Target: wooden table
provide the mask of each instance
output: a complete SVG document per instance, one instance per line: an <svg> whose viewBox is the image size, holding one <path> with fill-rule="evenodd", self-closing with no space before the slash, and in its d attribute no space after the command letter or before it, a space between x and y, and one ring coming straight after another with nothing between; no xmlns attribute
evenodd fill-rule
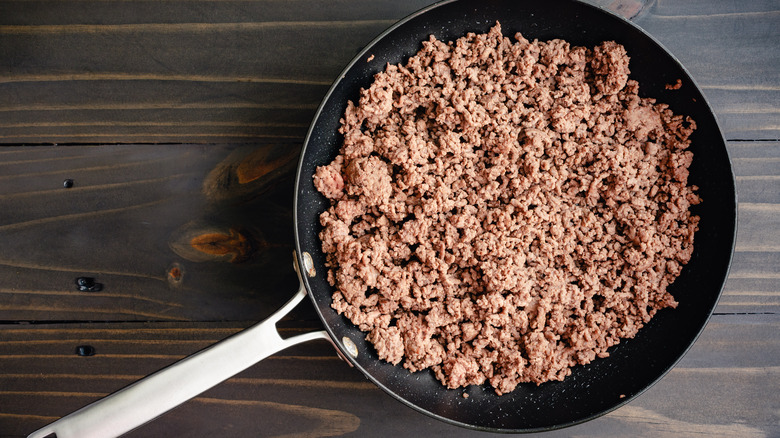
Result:
<svg viewBox="0 0 780 438"><path fill-rule="evenodd" d="M292 268L292 178L299 149L315 108L345 64L377 33L431 0L336 1L146 0L17 0L0 2L0 165L0 437L18 437L263 319L290 297L297 283ZM739 230L732 270L714 317L690 352L665 378L631 403L599 419L545 436L738 436L749 437L780 436L780 32L780 1L655 0L643 5L632 0L599 2L629 16L676 55L699 83L721 121L736 172L739 201ZM283 351L128 435L133 437L172 436L205 437L443 436L460 437L484 435L435 421L394 401L341 361L327 343L318 341ZM289 334L321 326L308 303L279 326ZM75 286L77 277L90 277L101 286L83 293Z"/></svg>

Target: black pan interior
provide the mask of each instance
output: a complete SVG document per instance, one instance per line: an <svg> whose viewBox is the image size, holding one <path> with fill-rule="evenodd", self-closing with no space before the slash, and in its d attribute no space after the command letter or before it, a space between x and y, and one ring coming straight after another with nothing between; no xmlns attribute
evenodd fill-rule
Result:
<svg viewBox="0 0 780 438"><path fill-rule="evenodd" d="M354 59L328 93L311 126L299 164L295 198L296 244L298 253L309 252L319 275L305 279L306 286L328 331L343 352L342 338L347 337L357 345L359 353L352 361L370 380L407 405L434 417L457 425L483 430L505 432L529 432L569 426L606 413L626 403L657 381L681 358L703 329L718 300L727 275L733 250L736 226L736 204L734 178L723 138L710 107L684 68L652 38L629 22L597 8L570 0L519 1L509 0L461 0L437 4L414 14L383 33ZM631 59L631 77L639 81L641 94L668 103L676 113L691 115L699 127L692 138L695 157L690 170L690 182L699 186L704 202L695 208L701 217L700 228L695 237L695 254L670 290L680 304L676 310L663 310L633 339L624 341L610 350L610 357L574 369L573 374L562 382L520 386L510 394L498 397L489 387L469 387L467 399L463 397L464 390L446 390L428 372L412 373L379 360L361 332L330 308L332 290L325 278L324 257L320 249L318 215L330 205L313 187L312 176L316 167L331 162L342 143L337 131L347 100L356 100L360 88L369 86L373 76L388 63L401 63L419 50L422 41L432 34L442 41L453 40L470 32L485 32L499 20L506 37L520 31L528 39L563 38L575 45L593 46L605 40L613 40L625 45ZM680 90L666 90L665 85L682 79Z"/></svg>

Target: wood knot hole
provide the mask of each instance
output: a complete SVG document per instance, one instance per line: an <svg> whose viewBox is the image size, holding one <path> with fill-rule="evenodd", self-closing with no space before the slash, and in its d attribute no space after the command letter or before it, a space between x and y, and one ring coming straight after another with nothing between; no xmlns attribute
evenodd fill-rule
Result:
<svg viewBox="0 0 780 438"><path fill-rule="evenodd" d="M75 351L78 356L94 356L96 351L95 348L89 345L79 345L81 346L77 346Z"/></svg>

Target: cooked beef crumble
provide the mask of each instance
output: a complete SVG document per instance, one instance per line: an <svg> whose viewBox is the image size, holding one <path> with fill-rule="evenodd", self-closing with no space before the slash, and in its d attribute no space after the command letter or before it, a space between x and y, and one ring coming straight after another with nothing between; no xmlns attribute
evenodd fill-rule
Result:
<svg viewBox="0 0 780 438"><path fill-rule="evenodd" d="M380 358L414 372L428 368L449 388L489 382L499 395L513 390L518 383L560 380L570 374L572 366L608 356L608 348L633 335L661 309L678 305L667 289L691 257L698 220L688 207L701 201L687 181L692 152L686 150L696 123L652 99L638 97L638 83L629 78L629 58L623 46L609 40L593 48L575 47L563 40L529 41L518 33L513 40L503 36L498 22L487 34L469 34L449 44L431 37L405 65L388 65L360 95L359 103L348 102L340 130L345 140L335 161L316 170L313 183L333 204L320 216L322 249L327 254L328 280L334 287L332 307L365 331Z"/></svg>

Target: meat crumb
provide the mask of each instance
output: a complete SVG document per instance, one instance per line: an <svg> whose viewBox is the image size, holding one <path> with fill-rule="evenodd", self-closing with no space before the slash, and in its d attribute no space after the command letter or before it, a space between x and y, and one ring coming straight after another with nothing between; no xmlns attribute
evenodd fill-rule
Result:
<svg viewBox="0 0 780 438"><path fill-rule="evenodd" d="M666 84L665 87L666 90L677 90L681 88L682 86L682 80L678 78L674 84Z"/></svg>
<svg viewBox="0 0 780 438"><path fill-rule="evenodd" d="M608 40L592 48L573 46L563 40L529 41L520 34L505 38L498 22L487 34L470 33L450 43L431 36L405 65L387 65L355 102L348 102L339 131L344 138L338 158L315 171L314 185L332 204L320 217L322 248L327 257L328 281L334 287L332 307L364 331L380 358L414 372L429 368L448 389L489 383L498 395L513 391L518 384L563 380L573 367L609 356L609 348L636 334L659 310L678 306L667 289L690 259L699 219L688 208L701 200L687 180L693 153L687 150L696 122L673 112L664 104L638 95L639 84L629 76L629 57L622 45Z"/></svg>

